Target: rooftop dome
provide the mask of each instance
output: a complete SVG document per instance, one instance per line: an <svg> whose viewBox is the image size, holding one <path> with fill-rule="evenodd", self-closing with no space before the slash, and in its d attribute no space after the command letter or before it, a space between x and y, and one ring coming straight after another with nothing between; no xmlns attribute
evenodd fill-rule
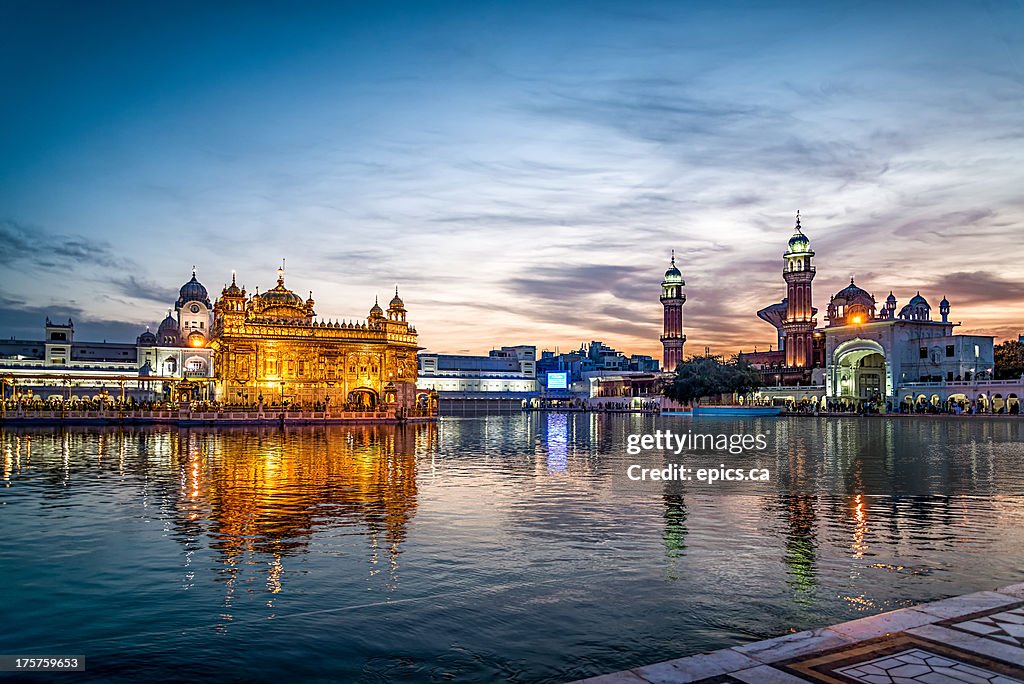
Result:
<svg viewBox="0 0 1024 684"><path fill-rule="evenodd" d="M857 325L871 322L876 320L875 301L872 295L856 285L852 276L850 284L846 287L833 295L828 307L828 315L829 327L848 325L852 324Z"/></svg>
<svg viewBox="0 0 1024 684"><path fill-rule="evenodd" d="M947 300L945 296L944 296L942 300L940 302L940 307L947 307L947 309L950 305L949 301Z"/></svg>
<svg viewBox="0 0 1024 684"><path fill-rule="evenodd" d="M283 269L278 269L278 274L277 285L260 296L261 301L265 307L275 306L296 307L301 308L304 304L302 298L284 286L284 273Z"/></svg>
<svg viewBox="0 0 1024 684"><path fill-rule="evenodd" d="M180 334L180 330L178 324L169 311L167 316L160 324L156 336L158 344L173 346L178 344Z"/></svg>
<svg viewBox="0 0 1024 684"><path fill-rule="evenodd" d="M313 310L313 301L311 295L309 300L305 301L297 294L286 287L284 283L284 267L277 269L277 286L261 294L257 291L249 301L247 309L254 316L261 319L280 320L302 320L309 322L315 314Z"/></svg>
<svg viewBox="0 0 1024 684"><path fill-rule="evenodd" d="M896 303L896 298L893 292L891 290L890 293L886 299L886 302Z"/></svg>
<svg viewBox="0 0 1024 684"><path fill-rule="evenodd" d="M788 250L791 252L804 252L809 251L809 241L806 236L801 233L795 233L790 239L788 243Z"/></svg>
<svg viewBox="0 0 1024 684"><path fill-rule="evenodd" d="M854 278L851 276L850 284L835 294L833 299L844 299L849 302L858 299L867 299L873 302L874 299L872 295L858 286L855 285Z"/></svg>
<svg viewBox="0 0 1024 684"><path fill-rule="evenodd" d="M920 292L917 292L917 294L909 300L909 305L914 306L922 306L930 308L930 306L925 298L920 295Z"/></svg>
<svg viewBox="0 0 1024 684"><path fill-rule="evenodd" d="M370 318L383 317L383 311L379 304L377 299L375 297L375 302L370 310L369 315Z"/></svg>
<svg viewBox="0 0 1024 684"><path fill-rule="evenodd" d="M167 316L163 319L158 328L157 334L160 335L166 332L179 332L179 327L176 320L169 311Z"/></svg>
<svg viewBox="0 0 1024 684"><path fill-rule="evenodd" d="M222 290L222 296L228 296L239 297L244 295L243 290L238 287L236 283L236 276L234 272L232 272L232 279L231 284Z"/></svg>
<svg viewBox="0 0 1024 684"><path fill-rule="evenodd" d="M390 302L389 307L391 309L404 309L404 303L398 294L398 288L396 285L395 295Z"/></svg>
<svg viewBox="0 0 1024 684"><path fill-rule="evenodd" d="M193 301L201 302L208 307L212 307L206 288L197 280L195 268L193 268L191 279L180 288L179 293L179 297L176 303L176 307L181 308L188 302Z"/></svg>
<svg viewBox="0 0 1024 684"><path fill-rule="evenodd" d="M682 275L680 270L676 267L674 255L674 251L673 249L670 264L670 268L665 273L665 283L682 283Z"/></svg>
<svg viewBox="0 0 1024 684"><path fill-rule="evenodd" d="M919 321L930 321L930 306L926 300L918 293L899 311L898 318L906 320Z"/></svg>
<svg viewBox="0 0 1024 684"><path fill-rule="evenodd" d="M147 327L147 330L137 337L137 344L141 346L155 346L157 341L156 337Z"/></svg>
<svg viewBox="0 0 1024 684"><path fill-rule="evenodd" d="M808 238L802 232L799 210L797 211L795 231L788 243L788 253L791 254L810 252L810 246Z"/></svg>

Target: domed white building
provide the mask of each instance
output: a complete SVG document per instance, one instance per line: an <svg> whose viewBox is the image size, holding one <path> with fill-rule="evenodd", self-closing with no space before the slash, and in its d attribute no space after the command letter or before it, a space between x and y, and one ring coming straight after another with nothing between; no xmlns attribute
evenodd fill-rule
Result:
<svg viewBox="0 0 1024 684"><path fill-rule="evenodd" d="M10 398L11 386L16 387L17 396L50 399L79 400L132 398L143 400L171 397L212 398L213 364L212 351L209 347L213 309L206 288L198 281L194 267L191 279L182 286L173 307L156 327L155 333L148 328L132 342L86 342L75 339L74 322L61 323L46 319L43 340L0 340L0 372L7 380L5 385Z"/></svg>
<svg viewBox="0 0 1024 684"><path fill-rule="evenodd" d="M814 255L807 237L802 232L798 217L797 229L784 256L784 277L788 285L787 298L757 313L778 330L779 349L745 355L746 359L760 368L768 386L762 394L789 400L808 400L827 407L873 405L895 409L924 402L939 405L949 400L982 405L995 397L992 382L994 337L953 334L957 324L949 320L951 304L944 296L940 302L938 319L933 318L930 303L918 291L899 309L897 296L891 290L880 309L874 296L851 279L849 284L830 297L824 328L813 328L814 309L810 308L810 282L816 272L809 259ZM802 335L813 334L812 354L806 352L806 340L800 339L802 350L795 358L790 349L797 329ZM802 290L794 288L793 263L800 264ZM810 373L804 364L792 363L793 358L812 361ZM794 321L813 324L809 329L795 328ZM799 315L793 314L794 297L798 297Z"/></svg>
<svg viewBox="0 0 1024 684"><path fill-rule="evenodd" d="M199 398L212 397L213 355L209 345L213 314L213 307L206 288L198 281L196 270L193 266L191 279L181 286L177 300L157 328L155 335L147 330L137 338L140 373L180 378L196 385L194 394Z"/></svg>

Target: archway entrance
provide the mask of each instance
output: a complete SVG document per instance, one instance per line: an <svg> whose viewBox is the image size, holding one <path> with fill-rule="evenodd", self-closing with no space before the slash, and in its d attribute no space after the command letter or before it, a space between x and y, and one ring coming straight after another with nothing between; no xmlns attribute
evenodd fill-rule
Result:
<svg viewBox="0 0 1024 684"><path fill-rule="evenodd" d="M841 346L836 350L833 393L841 400L858 405L866 403L881 403L887 394L886 377L886 360L881 346L876 342L865 340L856 340Z"/></svg>
<svg viewBox="0 0 1024 684"><path fill-rule="evenodd" d="M962 393L955 393L948 396L947 400L948 410L954 413L959 414L968 410L970 403L970 401L966 394Z"/></svg>
<svg viewBox="0 0 1024 684"><path fill-rule="evenodd" d="M356 410L372 410L377 406L378 400L377 394L373 389L365 388L358 388L350 392L348 396L348 404Z"/></svg>

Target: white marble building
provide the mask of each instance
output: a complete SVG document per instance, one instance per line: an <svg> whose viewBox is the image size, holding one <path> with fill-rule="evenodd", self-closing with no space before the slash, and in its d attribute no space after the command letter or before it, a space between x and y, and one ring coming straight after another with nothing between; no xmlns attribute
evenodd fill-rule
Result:
<svg viewBox="0 0 1024 684"><path fill-rule="evenodd" d="M940 302L940 320L932 320L930 304L919 292L897 313L897 297L890 293L881 311L876 312L874 297L856 285L851 278L851 284L830 299L825 329L825 396L830 400L845 402L882 401L896 407L906 394L900 390L911 383L967 382L991 378L993 369L993 340L991 336L957 335L952 332L958 324L949 320L950 304L944 297Z"/></svg>
<svg viewBox="0 0 1024 684"><path fill-rule="evenodd" d="M208 348L212 308L206 289L197 279L194 269L192 278L180 288L178 299L155 333L147 329L134 342L87 342L76 340L73 321L59 323L46 319L43 340L0 340L0 376L5 398L83 400L101 398L115 399L132 397L139 400L156 399L168 396L170 388L184 381L191 383L196 396L206 396L213 376L212 350Z"/></svg>
<svg viewBox="0 0 1024 684"><path fill-rule="evenodd" d="M774 374L777 386L762 387L758 399L813 404L827 408L871 406L895 410L928 405L944 408L951 402L984 411L1015 412L1024 393L1024 379L994 381L994 337L953 333L960 324L950 319L951 303L944 297L939 301L937 317L927 299L918 291L900 308L895 293L891 291L880 308L872 294L858 286L851 277L850 284L829 298L825 327L813 330L814 347L824 353L814 355L809 377L812 383L778 383L795 369L783 366L762 371L768 382ZM789 344L782 328L788 314L788 300L758 312L761 317L779 329L779 344ZM813 255L807 237L801 232L799 222L787 254ZM800 320L813 320L814 309L808 309ZM782 359L782 352L769 352ZM800 241L795 251L793 241ZM807 269L814 271L808 260Z"/></svg>

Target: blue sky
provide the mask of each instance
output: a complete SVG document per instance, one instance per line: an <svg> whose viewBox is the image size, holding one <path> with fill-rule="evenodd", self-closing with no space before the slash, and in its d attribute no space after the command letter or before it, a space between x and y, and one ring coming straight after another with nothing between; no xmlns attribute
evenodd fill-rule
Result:
<svg viewBox="0 0 1024 684"><path fill-rule="evenodd" d="M837 3L805 4L648 2L188 3L7 2L0 6L0 232L0 334L38 337L44 315L73 315L84 338L128 339L162 318L194 263L213 296L236 269L241 285L271 287L280 258L288 258L287 284L303 294L312 289L321 316L363 318L378 294L386 299L397 282L425 346L434 351L482 351L499 344L528 343L565 349L598 338L629 351L659 354L659 282L673 247L688 283L686 322L690 350L765 348L775 334L753 311L782 297L781 256L798 208L817 255L815 303L821 310L852 275L881 301L892 288L902 304L919 289L933 304L946 295L964 329L1009 337L1024 329L1024 47L1021 3Z"/></svg>

